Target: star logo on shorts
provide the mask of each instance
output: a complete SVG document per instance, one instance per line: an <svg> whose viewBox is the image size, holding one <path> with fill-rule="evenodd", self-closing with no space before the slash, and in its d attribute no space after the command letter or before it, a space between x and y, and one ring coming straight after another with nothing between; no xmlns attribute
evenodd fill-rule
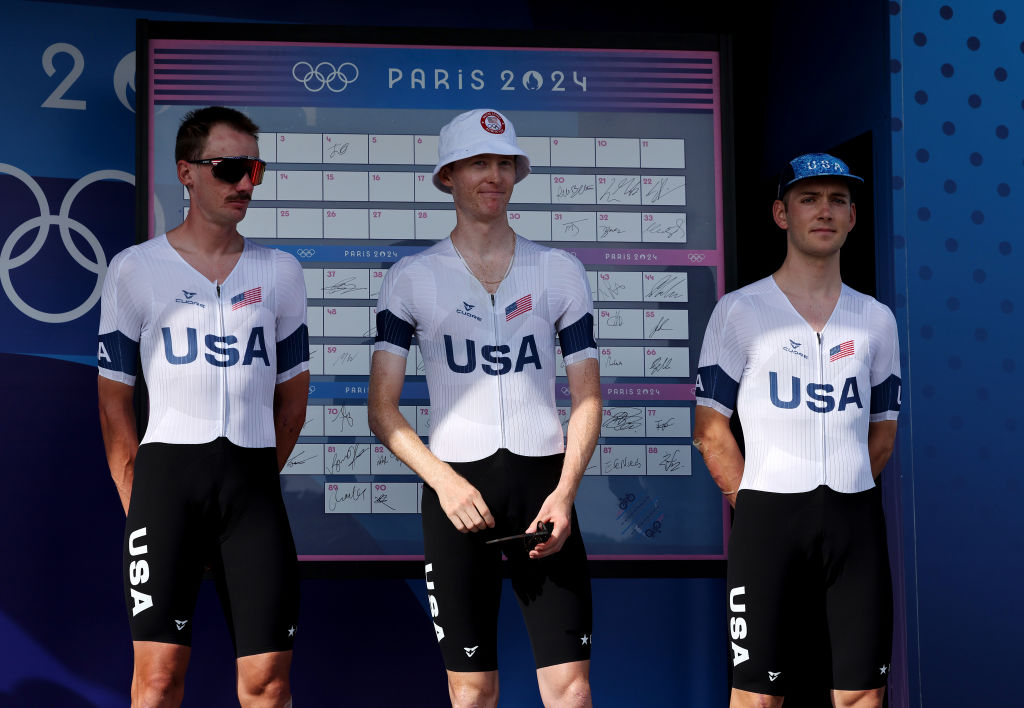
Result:
<svg viewBox="0 0 1024 708"><path fill-rule="evenodd" d="M186 625L188 621L189 620L174 620L178 630L181 631Z"/></svg>
<svg viewBox="0 0 1024 708"><path fill-rule="evenodd" d="M581 646L585 646L589 644L592 645L592 634L588 635L589 634L585 634L581 636Z"/></svg>
<svg viewBox="0 0 1024 708"><path fill-rule="evenodd" d="M880 675L886 675L890 669L890 665L884 665L880 667L879 672L880 670Z"/></svg>
<svg viewBox="0 0 1024 708"><path fill-rule="evenodd" d="M290 637L294 637L296 630L296 628L293 624L288 630L288 636Z"/></svg>
<svg viewBox="0 0 1024 708"><path fill-rule="evenodd" d="M463 647L467 657L473 657L478 648L479 645L471 647Z"/></svg>

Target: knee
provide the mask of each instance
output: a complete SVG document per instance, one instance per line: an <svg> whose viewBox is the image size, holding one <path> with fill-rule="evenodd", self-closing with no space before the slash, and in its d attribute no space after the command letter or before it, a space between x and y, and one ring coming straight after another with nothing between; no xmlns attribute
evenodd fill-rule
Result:
<svg viewBox="0 0 1024 708"><path fill-rule="evenodd" d="M240 680L238 688L239 700L242 706L246 706L256 701L259 705L286 706L290 698L290 684L287 678L269 673L254 674L250 673Z"/></svg>
<svg viewBox="0 0 1024 708"><path fill-rule="evenodd" d="M569 683L565 685L562 691L558 705L568 708L586 708L592 705L591 698L591 693L589 681L586 677L579 676L573 678Z"/></svg>
<svg viewBox="0 0 1024 708"><path fill-rule="evenodd" d="M449 693L453 708L489 708L497 705L498 693L498 686L496 681L476 681L472 682L449 678Z"/></svg>
<svg viewBox="0 0 1024 708"><path fill-rule="evenodd" d="M183 698L184 684L183 678L171 671L155 670L157 671L137 672L133 683L132 694L132 708L164 708L180 705Z"/></svg>

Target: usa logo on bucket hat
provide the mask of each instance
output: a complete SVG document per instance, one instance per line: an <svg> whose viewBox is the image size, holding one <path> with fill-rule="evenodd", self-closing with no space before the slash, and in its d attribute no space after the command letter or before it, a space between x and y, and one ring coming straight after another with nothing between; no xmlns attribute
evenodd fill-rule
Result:
<svg viewBox="0 0 1024 708"><path fill-rule="evenodd" d="M480 121L483 128L490 133L495 134L503 134L505 130L505 123L501 115L493 111L488 111L482 115Z"/></svg>

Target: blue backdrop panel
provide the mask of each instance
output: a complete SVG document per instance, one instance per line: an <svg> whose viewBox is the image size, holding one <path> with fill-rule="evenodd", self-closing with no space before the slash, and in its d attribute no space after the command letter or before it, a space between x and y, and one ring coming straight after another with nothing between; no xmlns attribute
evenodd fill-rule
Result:
<svg viewBox="0 0 1024 708"><path fill-rule="evenodd" d="M1017 541L1024 531L1018 507L1021 489L1019 456L1022 322L1020 194L1024 191L1024 94L1022 90L1024 19L1019 4L998 1L974 2L889 2L891 21L890 73L892 78L893 223L898 299L907 327L910 377L904 387L904 402L913 404L913 443L903 448L905 523L908 539L907 580L916 581L917 599L910 603L912 686L921 686L913 705L952 706L988 704L978 696L1014 693L1019 653L1016 636L1006 628L1021 626L1024 614L1013 598L1024 581L1024 552Z"/></svg>
<svg viewBox="0 0 1024 708"><path fill-rule="evenodd" d="M6 444L5 489L0 501L0 541L7 579L0 584L0 646L4 655L0 665L0 705L37 706L113 705L124 702L124 681L130 674L130 643L120 579L123 512L108 476L96 462L104 457L96 411L96 370L77 364L34 357L0 354L0 371L17 373L17 377L5 376L0 422Z"/></svg>

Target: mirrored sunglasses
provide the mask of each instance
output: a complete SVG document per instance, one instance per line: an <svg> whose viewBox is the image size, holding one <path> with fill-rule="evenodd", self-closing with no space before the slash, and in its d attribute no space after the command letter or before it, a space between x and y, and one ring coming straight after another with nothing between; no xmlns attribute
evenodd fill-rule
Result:
<svg viewBox="0 0 1024 708"><path fill-rule="evenodd" d="M233 184L238 182L247 174L254 186L261 184L266 167L266 162L256 157L244 156L232 156L230 157L220 157L197 160L188 160L190 164L205 165L210 165L212 174L217 179Z"/></svg>

